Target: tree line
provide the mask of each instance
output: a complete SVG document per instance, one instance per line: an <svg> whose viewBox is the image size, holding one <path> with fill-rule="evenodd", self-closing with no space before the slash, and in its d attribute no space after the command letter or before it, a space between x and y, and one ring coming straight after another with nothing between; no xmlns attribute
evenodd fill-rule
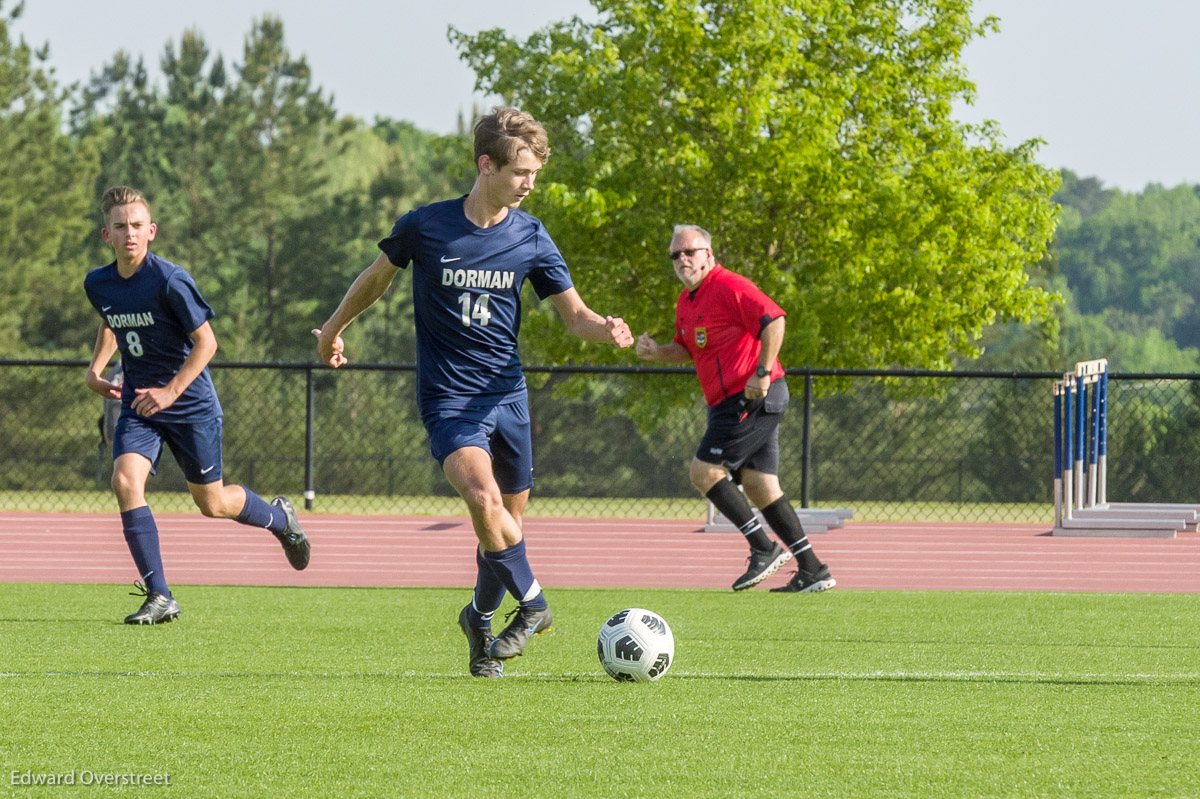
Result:
<svg viewBox="0 0 1200 799"><path fill-rule="evenodd" d="M1200 199L1193 187L1151 188L1133 196L1037 163L1037 140L1005 147L997 124L965 125L952 118L951 105L975 92L959 61L964 45L995 28L995 20L971 23L969 0L882 0L867 4L816 4L802 12L782 0L672 4L633 0L598 4L599 21L563 20L517 42L500 30L449 35L477 76L478 88L533 112L550 129L553 154L527 207L546 222L591 307L668 338L678 286L665 253L673 224L692 221L713 231L719 260L754 279L790 312L785 365L940 368L975 363L991 368L1060 368L1064 359L1109 355L1124 370L1195 368L1200 314L1190 290L1200 266ZM192 30L165 44L155 68L118 51L82 85L59 86L47 66L48 52L21 39L19 14L0 3L0 244L11 265L0 273L0 357L80 357L90 350L97 322L80 289L85 272L112 259L99 237L98 195L109 185L131 184L148 193L160 229L154 250L188 268L215 309L221 359L308 360L314 356L309 329L323 321L398 216L420 204L467 192L473 180L468 115L455 135L434 135L396 119L341 116L302 56L288 51L282 20L268 16L254 22L238 58L226 59ZM408 361L414 357L406 277L350 331L352 352L361 360ZM527 295L524 344L526 363L631 363L628 355L568 340L550 310ZM675 398L650 386L639 402L667 406Z"/></svg>

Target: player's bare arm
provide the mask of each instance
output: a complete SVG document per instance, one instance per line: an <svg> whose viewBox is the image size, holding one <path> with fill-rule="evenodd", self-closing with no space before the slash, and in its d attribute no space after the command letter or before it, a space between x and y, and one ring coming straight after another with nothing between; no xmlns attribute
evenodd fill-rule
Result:
<svg viewBox="0 0 1200 799"><path fill-rule="evenodd" d="M107 399L119 400L122 395L122 387L104 378L103 374L118 346L115 335L106 323L102 322L99 327L91 361L85 377L87 387Z"/></svg>
<svg viewBox="0 0 1200 799"><path fill-rule="evenodd" d="M218 349L217 339L210 325L207 321L190 334L193 345L187 357L177 373L165 386L135 389L135 398L131 404L131 409L140 415L148 417L170 407L187 388L205 369Z"/></svg>
<svg viewBox="0 0 1200 799"><path fill-rule="evenodd" d="M641 359L657 363L678 364L689 363L693 360L686 348L676 342L672 341L665 345L661 345L645 331L638 339L635 354Z"/></svg>
<svg viewBox="0 0 1200 799"><path fill-rule="evenodd" d="M785 317L779 316L762 328L759 336L762 346L759 356L758 364L769 372L777 357L784 339L785 325ZM744 392L748 399L755 399L765 397L770 385L771 378L768 374L763 376L751 376L745 387Z"/></svg>
<svg viewBox="0 0 1200 799"><path fill-rule="evenodd" d="M349 361L344 355L344 343L340 335L357 316L374 304L389 288L398 270L388 259L385 253L380 253L376 260L356 278L336 310L322 328L311 330L318 340L319 359L335 369Z"/></svg>
<svg viewBox="0 0 1200 799"><path fill-rule="evenodd" d="M623 319L610 316L601 316L588 308L574 287L550 297L569 333L585 341L604 343L610 343L619 348L627 348L633 344L633 336L628 326Z"/></svg>

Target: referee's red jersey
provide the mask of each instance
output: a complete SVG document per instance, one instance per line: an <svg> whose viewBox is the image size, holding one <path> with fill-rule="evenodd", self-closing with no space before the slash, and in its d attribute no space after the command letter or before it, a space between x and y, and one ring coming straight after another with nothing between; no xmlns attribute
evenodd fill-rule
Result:
<svg viewBox="0 0 1200 799"><path fill-rule="evenodd" d="M716 264L695 291L683 290L677 302L676 332L673 340L687 349L691 356L708 405L713 406L729 396L743 391L748 380L755 374L761 349L760 332L765 325L786 313L751 281ZM771 381L783 375L784 371L777 358L771 366Z"/></svg>

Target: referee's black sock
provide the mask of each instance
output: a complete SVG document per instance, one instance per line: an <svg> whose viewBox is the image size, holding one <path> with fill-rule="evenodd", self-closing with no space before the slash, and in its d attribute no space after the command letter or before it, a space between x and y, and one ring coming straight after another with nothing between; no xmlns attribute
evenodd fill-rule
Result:
<svg viewBox="0 0 1200 799"><path fill-rule="evenodd" d="M772 544L758 520L742 491L728 477L720 480L707 492L706 496L720 512L726 516L742 533L752 549L761 552L772 549Z"/></svg>
<svg viewBox="0 0 1200 799"><path fill-rule="evenodd" d="M813 572L820 568L820 562L813 551L794 508L786 496L781 496L778 500L761 509L765 520L791 551L799 567L808 572Z"/></svg>

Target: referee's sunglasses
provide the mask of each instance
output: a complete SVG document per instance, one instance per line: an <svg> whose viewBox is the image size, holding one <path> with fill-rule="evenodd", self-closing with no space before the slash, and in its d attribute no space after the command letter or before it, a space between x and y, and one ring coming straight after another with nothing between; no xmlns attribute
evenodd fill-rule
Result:
<svg viewBox="0 0 1200 799"><path fill-rule="evenodd" d="M675 261L685 255L692 258L696 253L705 251L709 249L709 247L697 247L695 248L690 248L670 251L669 255L671 260Z"/></svg>

